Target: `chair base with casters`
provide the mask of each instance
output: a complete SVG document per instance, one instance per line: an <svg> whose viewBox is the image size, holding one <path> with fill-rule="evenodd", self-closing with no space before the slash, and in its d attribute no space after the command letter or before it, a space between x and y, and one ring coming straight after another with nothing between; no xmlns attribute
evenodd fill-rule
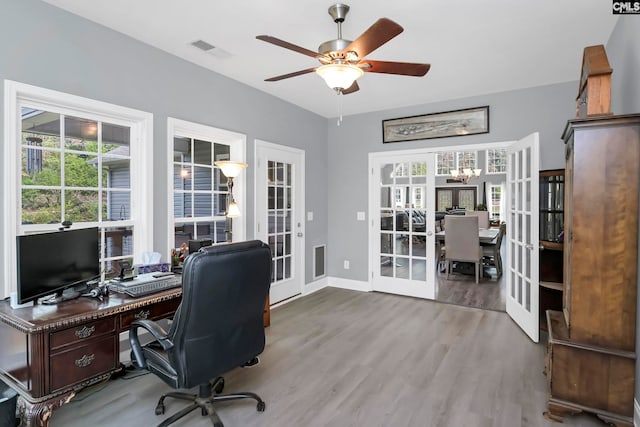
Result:
<svg viewBox="0 0 640 427"><path fill-rule="evenodd" d="M192 402L191 404L162 422L158 427L163 427L168 426L196 409L200 408L202 416L209 416L214 427L224 427L213 406L213 402L228 401L249 398L257 401L257 411L262 412L266 409L266 404L257 394L248 392L221 395L224 388L224 377L219 377L206 384L200 385L198 394L193 394L178 392L170 392L161 396L155 409L155 414L160 415L164 414L165 410L164 400L168 397Z"/></svg>

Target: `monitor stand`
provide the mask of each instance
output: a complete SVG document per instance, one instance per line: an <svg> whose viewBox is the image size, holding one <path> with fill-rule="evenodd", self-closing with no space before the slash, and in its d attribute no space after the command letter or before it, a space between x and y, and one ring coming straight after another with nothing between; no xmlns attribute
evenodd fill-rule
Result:
<svg viewBox="0 0 640 427"><path fill-rule="evenodd" d="M72 288L69 288L62 291L58 292L54 296L40 300L40 304L47 305L52 305L60 303L66 301L78 298L81 294Z"/></svg>

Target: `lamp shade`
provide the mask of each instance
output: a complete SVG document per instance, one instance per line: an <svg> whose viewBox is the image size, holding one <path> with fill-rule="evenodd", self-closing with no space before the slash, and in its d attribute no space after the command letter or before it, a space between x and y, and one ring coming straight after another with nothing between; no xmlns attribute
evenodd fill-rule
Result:
<svg viewBox="0 0 640 427"><path fill-rule="evenodd" d="M247 163L231 161L216 161L214 164L219 167L224 175L228 178L236 178L243 169L245 169L248 165Z"/></svg>
<svg viewBox="0 0 640 427"><path fill-rule="evenodd" d="M240 217L241 213L237 204L234 200L228 205L227 217L232 218Z"/></svg>
<svg viewBox="0 0 640 427"><path fill-rule="evenodd" d="M354 81L364 74L360 68L349 64L329 64L318 67L315 72L322 77L330 88L335 89L348 89L354 82Z"/></svg>

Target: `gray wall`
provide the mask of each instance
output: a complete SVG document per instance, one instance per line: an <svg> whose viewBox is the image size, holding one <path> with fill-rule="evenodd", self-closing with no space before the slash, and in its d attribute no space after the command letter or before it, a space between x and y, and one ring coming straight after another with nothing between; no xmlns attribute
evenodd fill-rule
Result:
<svg viewBox="0 0 640 427"><path fill-rule="evenodd" d="M637 16L621 16L606 46L607 55L613 71L612 80L612 111L616 114L627 114L640 113L640 43L640 24ZM635 395L637 401L640 394L640 362L636 362ZM640 310L637 309L636 326L636 348L640 343ZM637 295L637 307L640 307L640 291ZM638 271L640 271L640 257L638 263Z"/></svg>
<svg viewBox="0 0 640 427"><path fill-rule="evenodd" d="M255 138L306 150L306 186L315 190L306 192L306 210L314 212L314 221L306 224L306 282L312 280L311 246L326 243L327 229L327 196L326 187L327 165L327 120L321 117L267 94L187 62L116 32L37 0L0 0L0 79L7 79L150 112L154 114L154 151L153 155L155 190L154 206L154 250L162 251L167 245L167 209L166 184L170 166L167 158L167 116L247 134L247 162L252 165ZM254 235L253 201L253 167L246 170L247 188L247 237ZM4 128L0 113L0 131ZM3 88L0 88L0 96L4 97Z"/></svg>
<svg viewBox="0 0 640 427"><path fill-rule="evenodd" d="M368 153L385 151L511 141L518 140L533 132L540 132L541 154L541 169L564 168L564 147L560 137L567 119L575 115L576 82L567 83L456 100L351 116L346 117L338 128L335 120L329 120L328 142L329 160L329 220L328 275L362 281L367 281L368 263L368 221L356 221L356 211L368 211ZM381 120L480 106L490 105L490 133L486 134L386 144L382 144ZM344 270L342 262L347 258L350 262L350 270ZM577 71L581 64L576 64Z"/></svg>

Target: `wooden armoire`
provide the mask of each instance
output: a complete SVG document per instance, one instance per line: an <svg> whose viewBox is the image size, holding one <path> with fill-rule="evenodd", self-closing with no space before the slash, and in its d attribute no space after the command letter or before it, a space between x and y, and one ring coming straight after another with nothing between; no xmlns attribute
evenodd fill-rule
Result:
<svg viewBox="0 0 640 427"><path fill-rule="evenodd" d="M563 135L566 147L563 311L546 311L549 335L546 369L549 388L547 417L559 421L566 415L584 411L594 413L603 420L618 426L633 426L635 367L636 290L638 281L638 209L640 172L640 114L619 116L610 115L569 121Z"/></svg>

